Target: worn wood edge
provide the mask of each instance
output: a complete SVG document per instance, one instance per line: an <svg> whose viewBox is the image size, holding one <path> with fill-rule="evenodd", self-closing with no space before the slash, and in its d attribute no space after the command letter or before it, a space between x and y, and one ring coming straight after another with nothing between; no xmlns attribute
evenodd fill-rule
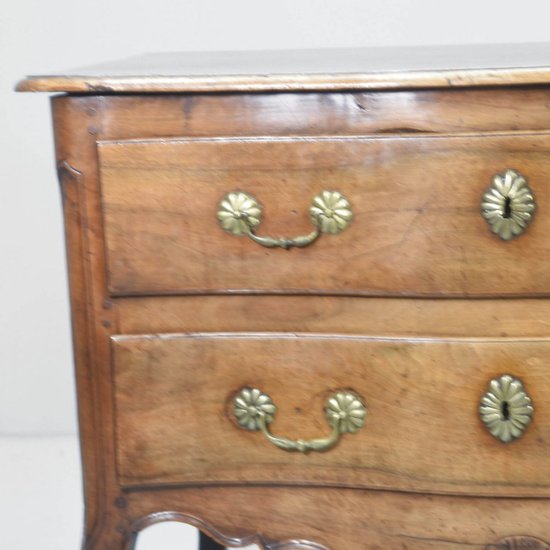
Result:
<svg viewBox="0 0 550 550"><path fill-rule="evenodd" d="M533 67L535 68L474 69L372 73L300 74L260 75L161 76L157 75L143 76L97 76L75 75L70 76L54 75L31 75L18 82L15 88L16 92L58 92L100 94L105 93L160 93L183 92L246 92L291 91L388 90L430 88L453 88L491 86L533 85L550 83L550 67Z"/></svg>
<svg viewBox="0 0 550 550"><path fill-rule="evenodd" d="M300 135L259 135L225 136L167 137L134 138L122 139L100 139L96 141L98 149L115 147L159 145L190 145L198 143L214 144L267 143L299 143L324 142L351 143L359 141L401 141L421 139L426 140L441 140L474 138L481 139L485 138L512 137L545 137L550 136L550 130L498 130L493 131L441 132L436 133L432 131L409 133L379 133L344 135L322 134Z"/></svg>
<svg viewBox="0 0 550 550"><path fill-rule="evenodd" d="M126 550L133 550L133 544L140 531L155 524L171 521L190 525L198 529L226 547L239 547L248 546L254 544L265 550L330 550L329 548L311 541L297 540L290 540L279 542L272 542L266 541L262 535L258 533L237 537L226 536L210 524L192 515L182 513L174 511L165 511L151 514L141 518L134 522L131 526L132 537L127 545Z"/></svg>
<svg viewBox="0 0 550 550"><path fill-rule="evenodd" d="M117 334L109 336L112 343L124 342L140 340L152 340L156 339L163 340L190 339L241 339L245 340L262 339L292 339L315 340L323 339L338 340L363 340L375 342L435 343L492 343L496 344L511 343L541 343L550 341L550 337L533 337L529 336L513 338L509 336L499 337L477 337L473 336L455 337L428 337L372 336L361 334L353 334L282 332L181 332L130 334Z"/></svg>

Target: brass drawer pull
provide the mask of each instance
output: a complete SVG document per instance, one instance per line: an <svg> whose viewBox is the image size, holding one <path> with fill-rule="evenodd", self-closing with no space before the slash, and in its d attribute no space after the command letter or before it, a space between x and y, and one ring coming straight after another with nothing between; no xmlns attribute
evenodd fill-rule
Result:
<svg viewBox="0 0 550 550"><path fill-rule="evenodd" d="M356 394L349 392L338 392L331 395L327 400L325 406L325 416L332 429L331 433L325 438L306 440L293 440L272 435L267 426L273 421L276 411L276 407L270 397L257 388L242 388L233 401L233 412L241 427L253 431L261 431L272 444L286 451L296 451L305 453L309 451L327 451L335 445L342 434L347 433L354 433L364 425L367 410L360 398Z"/></svg>
<svg viewBox="0 0 550 550"><path fill-rule="evenodd" d="M488 431L496 438L505 443L522 436L530 422L534 411L530 398L526 392L521 381L506 374L490 381L488 390L481 399L480 408L480 416Z"/></svg>
<svg viewBox="0 0 550 550"><path fill-rule="evenodd" d="M221 200L218 206L217 219L224 230L234 235L245 235L262 246L270 248L277 247L288 249L294 247L302 248L314 242L322 233L337 234L344 230L349 224L352 218L352 213L349 201L340 192L326 190L315 196L309 210L311 220L314 227L313 231L306 235L293 238L278 238L256 235L255 228L260 224L262 215L262 208L256 199L247 193L239 191L230 192Z"/></svg>
<svg viewBox="0 0 550 550"><path fill-rule="evenodd" d="M523 233L531 221L536 207L534 196L526 181L525 177L515 170L509 169L502 173L495 175L491 187L483 196L481 206L481 213L491 227L492 231L504 240L509 240Z"/></svg>

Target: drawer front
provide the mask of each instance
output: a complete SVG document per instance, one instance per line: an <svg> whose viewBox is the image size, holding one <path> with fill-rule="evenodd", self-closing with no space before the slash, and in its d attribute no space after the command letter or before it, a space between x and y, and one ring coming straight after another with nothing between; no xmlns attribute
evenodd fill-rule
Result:
<svg viewBox="0 0 550 550"><path fill-rule="evenodd" d="M550 291L550 178L550 134L509 134L453 137L360 138L272 138L168 140L101 142L99 148L109 287L113 295L184 293L254 292L434 296L513 296L546 295ZM251 195L262 207L262 222L253 228L256 235L274 238L279 244L312 234L313 229L310 207L313 197L324 190L340 192L349 202L352 218L339 234L324 234L304 248L268 248L248 237L233 235L221 228L217 218L223 196L237 190ZM507 242L498 237L481 214L481 201L495 176L510 168L524 175L534 195L537 212L523 234Z"/></svg>
<svg viewBox="0 0 550 550"><path fill-rule="evenodd" d="M342 486L471 495L550 496L550 464L547 445L550 438L550 387L549 372L550 340L505 341L369 339L365 337L250 335L216 335L121 336L113 338L118 471L123 486L171 484L254 483ZM506 444L491 435L479 417L479 405L490 381L505 373L520 378L532 400L535 414L522 437ZM299 441L325 440L331 431L323 410L328 397L337 392L353 392L367 407L366 421L355 433L344 433L326 452L292 452L279 447ZM269 396L278 409L268 430L284 444L278 446L261 432L242 428L234 414L234 399L241 389L256 387Z"/></svg>

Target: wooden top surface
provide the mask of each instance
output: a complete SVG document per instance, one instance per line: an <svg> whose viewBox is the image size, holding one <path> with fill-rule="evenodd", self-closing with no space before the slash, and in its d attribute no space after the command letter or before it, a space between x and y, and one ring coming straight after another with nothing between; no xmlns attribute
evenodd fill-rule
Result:
<svg viewBox="0 0 550 550"><path fill-rule="evenodd" d="M550 84L550 44L544 43L525 44L444 46L392 48L226 52L197 52L152 54L130 58L125 60L63 72L28 77L17 84L17 91L31 91L85 93L139 93L233 91L253 91L439 88L476 86Z"/></svg>

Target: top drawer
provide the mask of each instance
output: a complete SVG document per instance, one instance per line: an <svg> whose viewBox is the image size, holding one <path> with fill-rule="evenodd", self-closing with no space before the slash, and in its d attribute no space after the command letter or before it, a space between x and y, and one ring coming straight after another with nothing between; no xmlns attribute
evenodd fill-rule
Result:
<svg viewBox="0 0 550 550"><path fill-rule="evenodd" d="M550 133L414 137L215 138L108 141L98 143L110 291L113 295L239 292L315 293L361 295L457 296L509 296L548 295L550 288ZM309 208L313 197L324 190L338 191L348 199L353 217L347 228L337 235L323 234L306 248L266 248L244 236L235 236L221 229L216 216L223 196L234 190L246 192L260 202L263 218L255 234L287 239L312 232ZM524 234L509 241L500 240L481 215L481 202L495 175L511 169L525 176L535 198L537 212Z"/></svg>

